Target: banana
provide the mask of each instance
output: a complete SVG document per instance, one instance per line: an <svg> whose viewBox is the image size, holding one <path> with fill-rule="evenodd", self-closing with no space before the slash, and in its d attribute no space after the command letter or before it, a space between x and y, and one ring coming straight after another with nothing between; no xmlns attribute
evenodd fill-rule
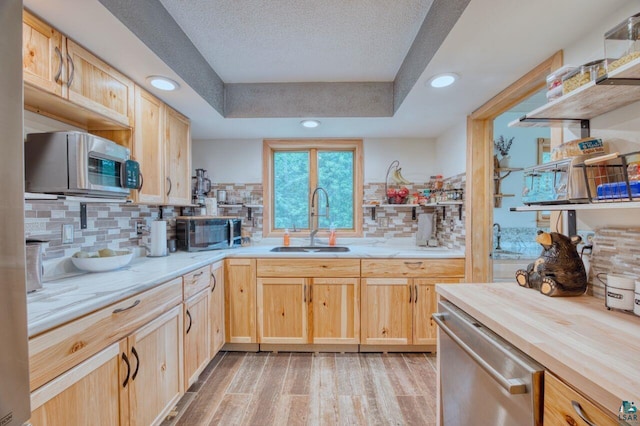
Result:
<svg viewBox="0 0 640 426"><path fill-rule="evenodd" d="M391 174L391 177L394 183L400 185L402 184L402 182L401 178L398 173L398 169L397 168L393 170Z"/></svg>
<svg viewBox="0 0 640 426"><path fill-rule="evenodd" d="M396 171L396 175L400 182L397 183L405 185L411 184L411 182L410 182L403 177L401 173L401 168L398 168Z"/></svg>

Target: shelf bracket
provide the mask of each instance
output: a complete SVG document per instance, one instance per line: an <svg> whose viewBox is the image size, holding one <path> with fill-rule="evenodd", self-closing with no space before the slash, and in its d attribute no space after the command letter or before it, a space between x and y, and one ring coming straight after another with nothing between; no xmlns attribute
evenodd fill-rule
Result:
<svg viewBox="0 0 640 426"><path fill-rule="evenodd" d="M577 235L576 211L577 210L567 210L568 231L567 235L570 237L576 235Z"/></svg>
<svg viewBox="0 0 640 426"><path fill-rule="evenodd" d="M371 208L371 220L374 221L376 220L376 208L377 207L373 206Z"/></svg>
<svg viewBox="0 0 640 426"><path fill-rule="evenodd" d="M590 137L590 120L580 120L581 138L586 138Z"/></svg>
<svg viewBox="0 0 640 426"><path fill-rule="evenodd" d="M85 203L80 203L80 228L82 229L86 229L87 227L87 204Z"/></svg>
<svg viewBox="0 0 640 426"><path fill-rule="evenodd" d="M632 86L636 86L640 85L640 79L636 78L610 78L606 75L605 75L596 80L596 85L619 85Z"/></svg>
<svg viewBox="0 0 640 426"><path fill-rule="evenodd" d="M458 211L459 221L462 221L462 204L459 204L458 207Z"/></svg>
<svg viewBox="0 0 640 426"><path fill-rule="evenodd" d="M248 221L251 221L252 219L252 207L247 207L248 213Z"/></svg>
<svg viewBox="0 0 640 426"><path fill-rule="evenodd" d="M412 207L412 220L417 220L417 218L416 207Z"/></svg>

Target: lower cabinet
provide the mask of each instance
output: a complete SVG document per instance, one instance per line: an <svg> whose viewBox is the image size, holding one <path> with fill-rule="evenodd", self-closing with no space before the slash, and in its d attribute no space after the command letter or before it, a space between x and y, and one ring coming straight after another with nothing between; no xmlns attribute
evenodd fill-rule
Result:
<svg viewBox="0 0 640 426"><path fill-rule="evenodd" d="M609 414L599 408L593 403L581 395L549 372L547 370L544 375L544 412L543 414L544 424L555 425L563 424L581 426L593 425L604 426L613 426L623 424Z"/></svg>
<svg viewBox="0 0 640 426"><path fill-rule="evenodd" d="M231 343L257 343L256 322L256 259L237 259L233 258L225 260L225 289L224 293L225 297L225 328L226 342Z"/></svg>
<svg viewBox="0 0 640 426"><path fill-rule="evenodd" d="M109 425L128 424L128 399L127 388L122 386L129 369L123 361L126 357L126 339L119 343L115 343L32 393L31 398L32 415L31 422L32 426L79 425Z"/></svg>
<svg viewBox="0 0 640 426"><path fill-rule="evenodd" d="M209 324L209 304L210 294L209 286L184 302L184 364L185 390L197 380L199 375L209 362L210 337Z"/></svg>
<svg viewBox="0 0 640 426"><path fill-rule="evenodd" d="M225 342L225 314L224 291L225 284L224 279L224 263L222 261L211 264L210 271L210 275L211 279L210 284L209 319L210 335L210 358L213 358L221 349Z"/></svg>
<svg viewBox="0 0 640 426"><path fill-rule="evenodd" d="M257 278L257 293L259 336L260 343L273 344L359 344L359 279L355 278Z"/></svg>
<svg viewBox="0 0 640 426"><path fill-rule="evenodd" d="M362 279L362 330L361 343L367 345L435 345L437 341L437 329L431 317L432 313L437 312L435 283L460 283L461 278L440 277L442 278L368 278Z"/></svg>
<svg viewBox="0 0 640 426"><path fill-rule="evenodd" d="M31 393L32 409L31 423L35 426L46 425L155 425L160 423L177 402L184 392L182 376L182 306L176 306L127 337L98 353Z"/></svg>

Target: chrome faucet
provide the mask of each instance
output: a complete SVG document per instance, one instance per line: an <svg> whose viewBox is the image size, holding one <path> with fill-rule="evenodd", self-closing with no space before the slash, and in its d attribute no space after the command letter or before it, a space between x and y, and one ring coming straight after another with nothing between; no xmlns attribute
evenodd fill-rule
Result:
<svg viewBox="0 0 640 426"><path fill-rule="evenodd" d="M494 223L493 226L493 228L497 228L496 238L497 242L495 249L496 250L500 250L502 249L500 245L501 235L501 227L499 223Z"/></svg>
<svg viewBox="0 0 640 426"><path fill-rule="evenodd" d="M311 196L310 203L310 246L314 246L315 242L315 235L317 234L319 225L317 218L321 217L325 217L329 218L329 197L327 192L324 188L320 187L316 187L313 192ZM316 214L315 209L315 199L316 195L320 190L325 194L326 202L326 208L324 214ZM315 229L314 226L314 216L315 218ZM319 200L319 194L318 196L318 202Z"/></svg>

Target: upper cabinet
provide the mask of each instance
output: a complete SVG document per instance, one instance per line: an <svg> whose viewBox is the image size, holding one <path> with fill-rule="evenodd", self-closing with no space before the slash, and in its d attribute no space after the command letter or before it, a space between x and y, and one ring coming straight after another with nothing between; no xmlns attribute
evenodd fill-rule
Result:
<svg viewBox="0 0 640 426"><path fill-rule="evenodd" d="M132 152L134 159L140 163L140 169L143 177L142 186L134 200L139 203L155 204L188 205L191 201L191 147L190 124L189 120L137 85L135 91L135 113L134 140Z"/></svg>
<svg viewBox="0 0 640 426"><path fill-rule="evenodd" d="M25 107L36 112L69 122L84 128L116 129L131 128L134 123L134 85L131 80L47 24L25 10L23 16L23 69L25 85Z"/></svg>

